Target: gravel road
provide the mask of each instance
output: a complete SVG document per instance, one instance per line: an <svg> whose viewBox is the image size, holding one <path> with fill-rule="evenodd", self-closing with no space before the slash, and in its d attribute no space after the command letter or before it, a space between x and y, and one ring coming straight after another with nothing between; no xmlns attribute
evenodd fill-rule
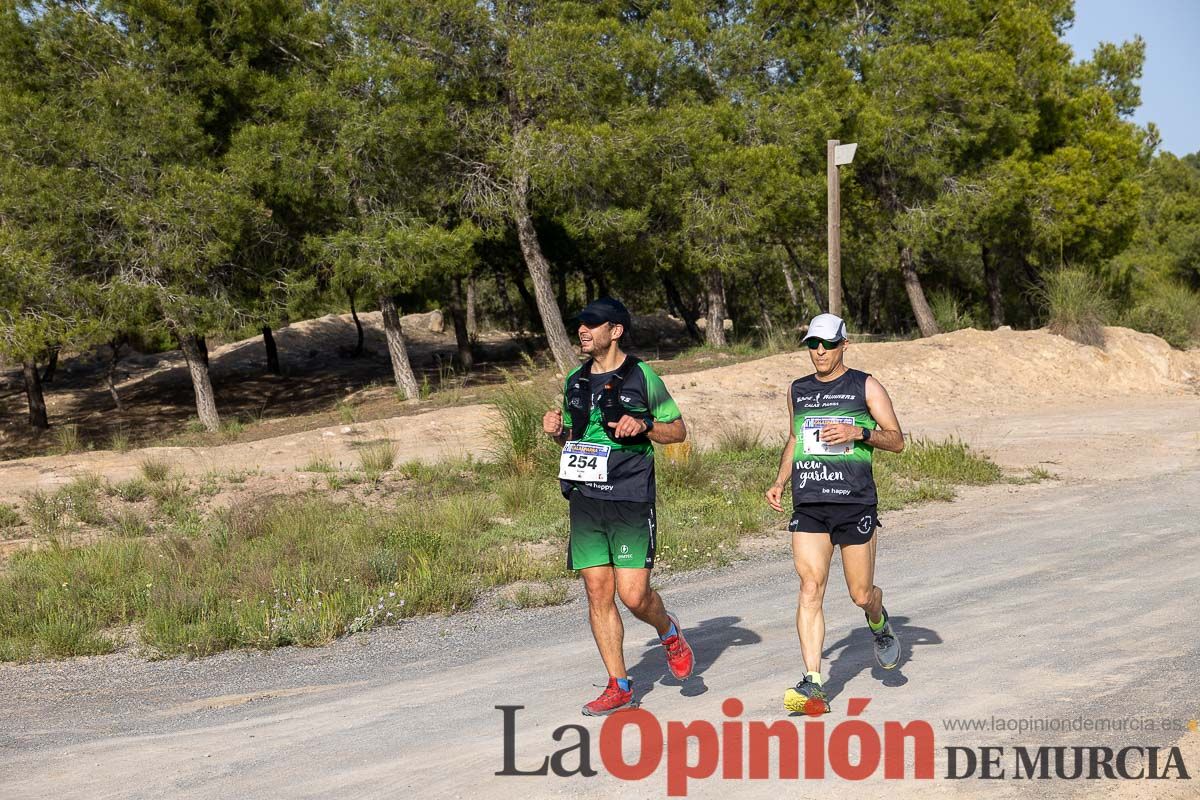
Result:
<svg viewBox="0 0 1200 800"><path fill-rule="evenodd" d="M0 667L0 798L347 798L664 796L665 766L640 783L625 783L605 774L598 755L600 721L582 718L578 710L604 676L585 622L585 605L577 592L566 606L526 611L479 612L422 619L319 649L227 654L199 661L143 662L132 653L63 663ZM1164 718L1185 720L1200 718L1200 642L1194 623L1200 603L1200 466L1193 465L1155 476L971 490L956 503L932 505L884 516L878 579L905 646L904 663L890 674L874 668L862 619L835 576L827 596L827 669L834 707L827 728L845 719L850 698L870 698L866 722L928 720L936 731L938 780L889 782L874 788L890 797L941 794L1017 797L1032 790L1025 780L945 780L945 746L1181 745L1192 781L1038 781L1038 794L1054 796L1195 797L1200 783L1200 732L949 732L942 721L951 718ZM733 696L745 702L744 720L780 720L782 691L801 676L793 619L797 586L783 534L750 559L720 569L666 577L660 587L698 653L697 675L682 684L670 678L648 628L627 617L626 654L644 707L663 721L722 720L721 702ZM527 770L576 737L557 744L550 736L559 725L580 724L590 732L594 778L497 777L503 762L501 704L519 705L516 763ZM862 796L864 785L831 777L819 782L692 781L690 797L807 795Z"/></svg>

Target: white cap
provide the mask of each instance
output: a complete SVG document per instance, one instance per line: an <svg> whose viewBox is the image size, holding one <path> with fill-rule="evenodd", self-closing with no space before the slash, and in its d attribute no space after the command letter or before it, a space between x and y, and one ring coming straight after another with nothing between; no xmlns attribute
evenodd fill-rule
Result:
<svg viewBox="0 0 1200 800"><path fill-rule="evenodd" d="M817 338L829 341L839 341L846 338L845 322L839 317L829 313L822 313L812 319L809 325L805 340Z"/></svg>

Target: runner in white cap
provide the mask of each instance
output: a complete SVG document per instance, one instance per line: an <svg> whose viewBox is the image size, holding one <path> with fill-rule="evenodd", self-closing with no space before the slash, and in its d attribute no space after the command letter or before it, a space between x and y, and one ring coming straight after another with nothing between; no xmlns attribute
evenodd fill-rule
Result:
<svg viewBox="0 0 1200 800"><path fill-rule="evenodd" d="M904 447L904 438L887 392L877 379L843 364L848 345L844 320L832 314L821 314L811 320L805 339L816 372L792 382L788 396L789 435L783 449L778 477L765 494L770 507L783 513L782 494L789 479L792 487L792 551L801 586L797 616L797 628L806 672L802 680L784 694L785 709L813 714L829 712L820 666L825 629L823 599L835 545L841 547L846 584L853 602L864 610L873 639L876 662L884 669L896 668L901 654L900 642L883 605L883 592L874 582L876 548L877 500L871 465L874 448L900 452Z"/></svg>

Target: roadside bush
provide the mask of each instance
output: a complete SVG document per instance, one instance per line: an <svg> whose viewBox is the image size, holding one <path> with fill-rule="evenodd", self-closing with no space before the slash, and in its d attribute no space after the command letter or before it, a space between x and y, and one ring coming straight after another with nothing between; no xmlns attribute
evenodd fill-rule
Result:
<svg viewBox="0 0 1200 800"><path fill-rule="evenodd" d="M1075 268L1066 268L1049 273L1044 286L1036 294L1047 316L1048 327L1051 332L1087 345L1102 346L1104 342L1102 327L1112 321L1115 315L1114 303L1101 282L1086 270Z"/></svg>
<svg viewBox="0 0 1200 800"><path fill-rule="evenodd" d="M532 473L539 462L549 462L549 441L543 431L542 422L544 414L553 406L553 396L534 382L521 383L509 377L505 385L493 398L492 403L499 415L499 422L488 431L492 442L491 455L503 466L521 475Z"/></svg>
<svg viewBox="0 0 1200 800"><path fill-rule="evenodd" d="M1153 283L1138 300L1122 317L1122 323L1128 327L1159 336L1176 348L1185 349L1200 344L1200 294L1181 284L1164 280Z"/></svg>
<svg viewBox="0 0 1200 800"><path fill-rule="evenodd" d="M951 292L944 289L940 289L931 293L929 303L936 322L943 332L950 332L967 328L979 328L979 323L973 311L966 304L960 303L959 299Z"/></svg>
<svg viewBox="0 0 1200 800"><path fill-rule="evenodd" d="M361 448L358 452L361 468L368 480L376 481L386 472L394 467L397 449L395 443L389 440L381 440L369 444Z"/></svg>
<svg viewBox="0 0 1200 800"><path fill-rule="evenodd" d="M5 504L0 504L0 530L14 528L22 524L22 519L18 512L12 506Z"/></svg>

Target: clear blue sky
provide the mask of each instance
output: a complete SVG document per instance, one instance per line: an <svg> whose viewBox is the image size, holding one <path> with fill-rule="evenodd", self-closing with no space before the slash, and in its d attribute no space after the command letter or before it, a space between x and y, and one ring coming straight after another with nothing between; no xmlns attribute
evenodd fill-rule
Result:
<svg viewBox="0 0 1200 800"><path fill-rule="evenodd" d="M1152 120L1158 127L1162 137L1161 149L1180 155L1200 151L1200 0L1075 0L1075 25L1067 32L1066 40L1074 48L1076 61L1089 57L1098 41L1123 42L1140 35L1146 41L1146 57L1141 85L1141 106L1134 114L1134 120L1143 125Z"/></svg>

